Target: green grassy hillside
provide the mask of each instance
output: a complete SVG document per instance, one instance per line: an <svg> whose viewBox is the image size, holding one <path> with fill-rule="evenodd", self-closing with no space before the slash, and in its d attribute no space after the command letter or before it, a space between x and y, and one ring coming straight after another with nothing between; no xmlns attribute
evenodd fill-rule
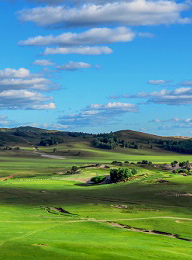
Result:
<svg viewBox="0 0 192 260"><path fill-rule="evenodd" d="M36 158L19 158L18 157L1 157L1 176L13 176L7 179L0 177L0 246L1 254L0 259L18 260L27 259L76 259L163 259L191 259L192 245L188 240L192 240L192 222L191 213L192 201L191 197L192 181L192 176L175 175L155 169L137 167L138 171L138 177L125 183L98 185L86 185L87 180L94 176L101 175L108 175L110 169L94 168L84 168L78 175L62 175L56 174L75 164L79 166L85 165L88 160L71 159L63 160ZM169 181L163 184L156 182L160 177ZM61 208L71 214L66 214L56 210ZM96 160L101 162L107 160L102 156ZM153 230L158 231L160 234L153 234Z"/></svg>
<svg viewBox="0 0 192 260"><path fill-rule="evenodd" d="M19 150L15 149L12 141L12 150L0 148L0 260L26 260L85 259L89 260L96 259L123 259L146 260L151 259L188 260L192 259L192 219L191 215L192 205L192 175L174 174L169 170L163 170L157 165L171 162L175 160L192 162L192 155L186 155L160 149L150 149L146 147L139 149L117 147L113 150L98 149L91 146L90 142L93 137L75 134L63 133L66 142L55 145L47 146L40 146L36 150L33 144L21 142ZM115 160L122 162L124 167L137 169L137 173L125 182L95 185L89 183L92 177L110 175L110 169L120 167L110 163ZM131 133L127 131L115 133L131 136L140 139L144 142L148 135L137 133ZM151 161L156 165L148 166L137 165L137 162L143 160ZM66 174L73 166L77 166L79 170L77 174ZM41 135L54 134L38 130L36 141ZM30 128L23 132L27 135L36 135ZM28 137L21 137L28 141Z"/></svg>

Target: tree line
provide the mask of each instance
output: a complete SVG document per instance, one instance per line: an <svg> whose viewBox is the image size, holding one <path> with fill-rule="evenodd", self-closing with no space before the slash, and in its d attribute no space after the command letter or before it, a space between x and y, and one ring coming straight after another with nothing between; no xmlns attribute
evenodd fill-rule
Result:
<svg viewBox="0 0 192 260"><path fill-rule="evenodd" d="M104 149L114 149L119 146L120 147L127 148L131 148L138 149L143 147L135 142L128 142L124 140L120 139L118 139L112 132L108 134L100 134L96 135L96 140L95 138L92 142L92 146L97 148Z"/></svg>
<svg viewBox="0 0 192 260"><path fill-rule="evenodd" d="M180 140L182 141L174 140L156 140L156 144L157 143L161 145L163 149L169 150L181 153L190 154L192 153L192 140Z"/></svg>

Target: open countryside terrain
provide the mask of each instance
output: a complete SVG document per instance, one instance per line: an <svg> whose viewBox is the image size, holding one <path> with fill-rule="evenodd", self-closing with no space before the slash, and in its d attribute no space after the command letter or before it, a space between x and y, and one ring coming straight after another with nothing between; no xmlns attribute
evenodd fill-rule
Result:
<svg viewBox="0 0 192 260"><path fill-rule="evenodd" d="M22 128L14 130L1 129L0 137L2 144L0 152L0 259L76 259L165 259L192 259L192 174L173 173L170 163L174 161L180 162L187 161L192 162L192 155L177 152L165 149L153 141L162 138L136 132L126 131L117 132L118 138L135 145L140 145L140 148L124 147L118 145L113 149L103 149L92 146L92 139L97 137L86 135L77 136L60 132L45 132L41 129ZM136 169L137 173L124 182L93 184L90 179L99 176L109 176L111 170L121 168ZM54 136L55 133L63 138L60 143L48 145L38 145L41 141ZM150 161L153 165L145 165L136 163L145 160ZM72 166L77 166L78 171L71 173ZM171 137L163 139L175 140ZM184 140L178 136L177 140Z"/></svg>

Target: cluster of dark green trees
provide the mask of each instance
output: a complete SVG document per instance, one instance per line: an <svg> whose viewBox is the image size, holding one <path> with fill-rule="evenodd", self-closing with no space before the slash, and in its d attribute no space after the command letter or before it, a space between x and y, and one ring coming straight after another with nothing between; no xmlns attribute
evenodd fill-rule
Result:
<svg viewBox="0 0 192 260"><path fill-rule="evenodd" d="M156 140L156 143L161 145L163 149L169 150L181 153L191 154L192 152L192 140L184 140L180 141L176 140Z"/></svg>
<svg viewBox="0 0 192 260"><path fill-rule="evenodd" d="M137 170L133 168L134 169L124 168L121 168L117 169L112 169L110 170L110 174L111 182L117 182L126 180L132 176L133 175L137 174Z"/></svg>
<svg viewBox="0 0 192 260"><path fill-rule="evenodd" d="M191 166L189 161L184 161L180 162L176 161L172 161L174 162L171 162L171 166L174 167L179 166L181 168L189 170L191 169Z"/></svg>
<svg viewBox="0 0 192 260"><path fill-rule="evenodd" d="M171 162L171 166L174 168L174 167L178 166L181 168L175 169L173 171L173 173L184 173L188 175L191 175L191 166L189 162L190 161L184 161L180 162L176 161L172 161L174 162Z"/></svg>
<svg viewBox="0 0 192 260"><path fill-rule="evenodd" d="M68 132L68 136L73 137L81 137L85 138L87 137L91 137L94 135L82 132Z"/></svg>
<svg viewBox="0 0 192 260"><path fill-rule="evenodd" d="M137 149L141 148L137 143L133 142L128 142L124 140L118 139L112 132L108 134L100 134L96 135L96 139L92 141L92 146L97 148L106 149L114 149L118 146L125 148L132 148Z"/></svg>
<svg viewBox="0 0 192 260"><path fill-rule="evenodd" d="M138 172L135 168L131 169L122 167L117 169L115 168L110 170L110 182L113 183L119 182L121 181L125 181L127 180L134 175L138 173ZM103 176L95 176L90 180L96 184L102 183L105 179L107 177Z"/></svg>
<svg viewBox="0 0 192 260"><path fill-rule="evenodd" d="M143 160L136 163L138 164L147 165L151 166L152 164L152 162L147 160Z"/></svg>
<svg viewBox="0 0 192 260"><path fill-rule="evenodd" d="M57 137L49 137L47 138L42 138L38 145L43 146L45 146L58 145L58 144L63 142L62 139L61 139Z"/></svg>
<svg viewBox="0 0 192 260"><path fill-rule="evenodd" d="M180 168L181 169L177 169L173 170L173 173L184 173L188 175L191 175L191 172L189 170Z"/></svg>
<svg viewBox="0 0 192 260"><path fill-rule="evenodd" d="M90 180L96 184L98 184L104 181L106 177L104 176L96 176L94 177Z"/></svg>

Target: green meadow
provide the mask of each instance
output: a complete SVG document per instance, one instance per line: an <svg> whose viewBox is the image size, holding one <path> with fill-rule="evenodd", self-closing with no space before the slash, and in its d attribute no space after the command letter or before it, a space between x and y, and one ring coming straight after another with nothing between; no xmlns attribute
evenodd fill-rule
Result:
<svg viewBox="0 0 192 260"><path fill-rule="evenodd" d="M65 156L68 147L62 144L56 147L58 155L63 156L63 159L44 158L39 154L44 153L52 154L53 147L40 148L38 153L33 153L32 148L22 147L20 152L0 151L0 259L4 260L77 259L169 259L184 259L188 260L192 259L192 176L185 176L157 169L153 167L143 168L131 163L127 167L135 167L139 173L127 182L114 184L88 185L87 183L93 176L109 175L110 168L87 167L81 169L80 173L71 175L61 174L74 165L79 167L94 163L106 164L112 167L117 167L111 165L112 160L135 162L148 159L154 163L169 163L174 160L182 161L187 160L192 161L192 156L159 151L125 149L110 151L101 150L89 147L85 144L74 144L70 146L71 155ZM163 183L158 182L159 178L167 181ZM58 209L63 209L69 213L62 212ZM80 152L79 156L75 155Z"/></svg>

